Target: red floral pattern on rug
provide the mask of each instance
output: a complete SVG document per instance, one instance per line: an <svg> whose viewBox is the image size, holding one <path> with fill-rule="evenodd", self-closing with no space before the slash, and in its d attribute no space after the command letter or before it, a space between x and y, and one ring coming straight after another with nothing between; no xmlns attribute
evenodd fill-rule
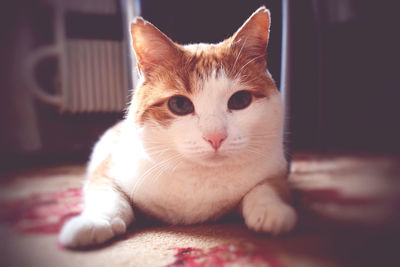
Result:
<svg viewBox="0 0 400 267"><path fill-rule="evenodd" d="M83 207L82 200L82 188L72 188L63 191L35 194L25 198L12 201L0 201L0 222L10 223L15 229L21 232L31 232L47 234L54 234L58 233L64 223L68 218L81 213ZM320 205L324 205L333 203L339 206L341 210L346 210L347 207L358 207L363 210L373 207L377 200L368 198L344 196L337 190L325 189L323 190L304 190L306 191L297 190L295 196L300 205L303 209L312 206L315 202ZM341 216L340 213L333 216L339 220Z"/></svg>
<svg viewBox="0 0 400 267"><path fill-rule="evenodd" d="M400 198L398 173L400 172L399 161L383 158L336 157L324 159L319 156L310 156L292 161L292 172L289 178L294 192L294 200L300 216L300 223L308 214L316 215L337 221L360 223L383 224L387 223L394 224L400 222L400 215L397 211L400 204ZM61 228L64 221L74 215L79 214L82 210L82 188L77 183L74 188L56 190L52 192L38 193L16 200L2 199L0 194L0 222L10 223L16 229L23 232L30 232L56 234ZM43 177L52 177L68 173L70 166L63 169L56 168L41 171ZM316 217L312 216L313 224L317 224ZM81 171L77 171L76 175L82 175ZM29 182L24 186L29 187ZM48 183L44 179L42 183Z"/></svg>
<svg viewBox="0 0 400 267"><path fill-rule="evenodd" d="M233 245L218 246L205 250L197 248L173 248L176 250L175 259L173 263L167 265L166 267L194 267L217 266L235 266L258 266L281 267L286 266L280 262L280 261L275 254L270 253L252 244L239 245Z"/></svg>
<svg viewBox="0 0 400 267"><path fill-rule="evenodd" d="M14 228L22 232L31 232L47 234L57 234L65 221L69 218L80 213L82 210L82 192L81 188L72 188L63 191L37 194L34 194L29 197L12 201L4 201L0 202L0 221L2 222L11 223Z"/></svg>

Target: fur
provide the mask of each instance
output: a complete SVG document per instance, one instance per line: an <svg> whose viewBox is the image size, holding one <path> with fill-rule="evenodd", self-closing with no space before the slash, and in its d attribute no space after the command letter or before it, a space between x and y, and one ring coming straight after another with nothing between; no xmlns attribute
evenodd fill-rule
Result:
<svg viewBox="0 0 400 267"><path fill-rule="evenodd" d="M284 201L289 199L289 192L286 181L287 163L284 156L282 130L284 113L280 95L271 76L266 69L266 49L268 41L270 16L267 8L263 7L255 12L232 37L218 44L196 44L183 46L175 43L147 21L137 17L131 28L134 49L137 57L140 79L125 119L104 134L95 147L88 166L88 178L84 190L85 207L83 213L69 221L64 227L60 235L60 242L67 247L80 247L102 243L114 236L125 233L126 227L135 221L135 210L140 210L168 224L194 224L217 219L227 213L239 209L249 229L276 234L291 230L296 222L296 212ZM168 100L175 95L186 96L193 104L195 112L183 116L175 114L168 109ZM248 107L238 110L230 110L226 104L232 95L243 90L250 92L252 101ZM217 146L210 141L216 139Z"/></svg>

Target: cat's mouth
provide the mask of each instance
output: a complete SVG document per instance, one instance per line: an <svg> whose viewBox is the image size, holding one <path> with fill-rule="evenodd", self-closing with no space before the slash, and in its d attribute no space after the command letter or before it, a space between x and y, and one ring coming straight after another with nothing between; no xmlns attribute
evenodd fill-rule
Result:
<svg viewBox="0 0 400 267"><path fill-rule="evenodd" d="M200 153L187 153L186 156L190 161L193 161L201 164L202 165L219 165L224 163L233 157L231 155L225 151L221 151L217 150L218 151L203 151Z"/></svg>
<svg viewBox="0 0 400 267"><path fill-rule="evenodd" d="M228 158L226 155L222 155L221 153L216 152L214 153L213 154L208 156L207 158L210 160L217 160L219 161L224 160Z"/></svg>
<svg viewBox="0 0 400 267"><path fill-rule="evenodd" d="M214 165L215 164L219 164L223 162L229 158L228 156L221 153L217 151L216 152L210 153L204 156L203 157L203 161L207 162L206 163Z"/></svg>

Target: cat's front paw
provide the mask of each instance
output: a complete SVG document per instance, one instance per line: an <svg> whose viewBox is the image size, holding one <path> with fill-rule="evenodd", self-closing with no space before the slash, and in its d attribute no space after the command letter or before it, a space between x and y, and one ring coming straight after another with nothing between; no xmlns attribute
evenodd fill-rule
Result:
<svg viewBox="0 0 400 267"><path fill-rule="evenodd" d="M247 227L252 230L258 232L263 232L270 233L273 235L277 235L281 233L287 232L293 229L297 221L297 216L295 210L290 206L282 202L278 202L276 203L265 204L257 203L252 206L244 207L243 214Z"/></svg>
<svg viewBox="0 0 400 267"><path fill-rule="evenodd" d="M93 218L87 217L80 215L69 220L63 227L60 233L59 238L59 242L64 246L70 248L80 248L95 245L101 244L114 237L115 236L120 235L126 232L126 225L124 221L120 218L115 218L111 220L104 219L98 218Z"/></svg>

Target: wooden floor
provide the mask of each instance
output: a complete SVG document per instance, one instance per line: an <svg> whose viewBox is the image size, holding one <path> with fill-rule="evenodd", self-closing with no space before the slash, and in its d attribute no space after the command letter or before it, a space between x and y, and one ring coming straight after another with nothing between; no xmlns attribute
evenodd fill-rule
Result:
<svg viewBox="0 0 400 267"><path fill-rule="evenodd" d="M57 234L63 222L70 216L79 213L82 208L81 197L81 188L84 177L84 165L65 165L25 170L11 173L2 179L0 190L0 266L7 266L273 266L400 266L398 251L398 245L400 234L400 162L398 158L372 155L329 154L321 155L306 153L294 155L291 168L290 182L295 194L295 205L300 217L299 224L293 233L278 238L249 232L239 218L227 218L219 223L190 226L178 226L142 225L132 227L127 235L100 247L82 251L70 251L59 247L57 243Z"/></svg>

